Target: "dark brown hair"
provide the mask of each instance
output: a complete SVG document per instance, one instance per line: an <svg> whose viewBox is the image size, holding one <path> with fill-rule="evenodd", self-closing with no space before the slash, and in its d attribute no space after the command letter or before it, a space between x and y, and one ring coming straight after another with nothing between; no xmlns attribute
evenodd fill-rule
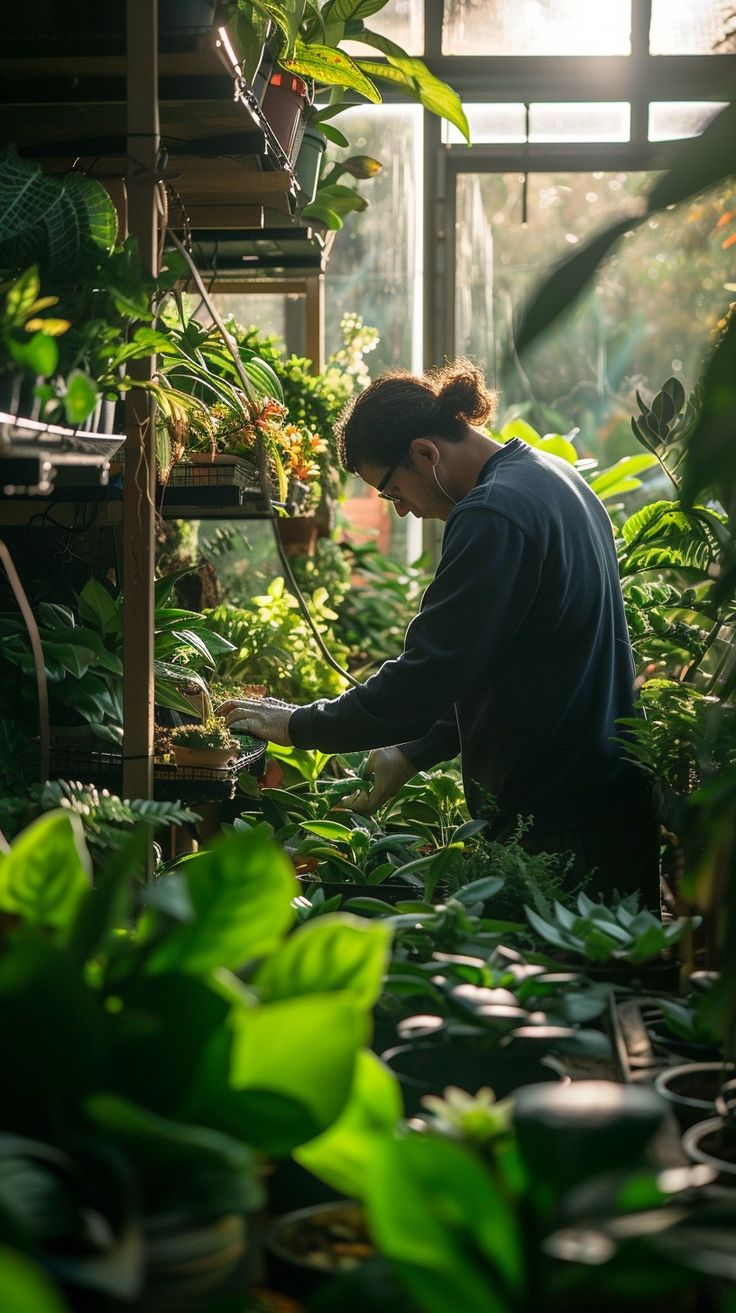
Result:
<svg viewBox="0 0 736 1313"><path fill-rule="evenodd" d="M452 442L460 441L469 425L485 423L495 412L496 396L486 386L482 372L468 360L460 358L421 376L398 370L385 371L345 407L335 426L341 464L352 473L367 463L377 466L390 466L400 461L412 440L418 437L440 437Z"/></svg>

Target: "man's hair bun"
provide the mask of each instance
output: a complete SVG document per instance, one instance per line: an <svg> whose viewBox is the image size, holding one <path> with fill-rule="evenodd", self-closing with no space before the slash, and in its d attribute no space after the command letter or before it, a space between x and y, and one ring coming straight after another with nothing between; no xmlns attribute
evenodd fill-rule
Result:
<svg viewBox="0 0 736 1313"><path fill-rule="evenodd" d="M430 376L443 411L447 416L462 420L470 424L483 424L496 413L496 395L487 387L482 372L467 359L460 358L431 372Z"/></svg>

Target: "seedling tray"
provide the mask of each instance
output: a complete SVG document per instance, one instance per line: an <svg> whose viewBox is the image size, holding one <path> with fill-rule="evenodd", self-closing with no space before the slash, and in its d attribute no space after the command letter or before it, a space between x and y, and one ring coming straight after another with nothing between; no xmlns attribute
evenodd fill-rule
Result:
<svg viewBox="0 0 736 1313"><path fill-rule="evenodd" d="M154 763L154 797L159 800L178 800L184 802L230 800L235 796L238 775L246 771L257 778L263 773L266 751L265 742L246 749L226 767L178 766L171 764ZM121 754L107 751L51 748L50 771L53 777L91 782L99 788L106 788L118 794L123 786L123 760Z"/></svg>
<svg viewBox="0 0 736 1313"><path fill-rule="evenodd" d="M266 504L263 494L257 483L257 471L253 464L239 457L228 459L220 457L213 462L196 463L180 462L173 466L166 482L159 484L159 500L169 507L177 506L211 508L241 507L253 503L255 510Z"/></svg>

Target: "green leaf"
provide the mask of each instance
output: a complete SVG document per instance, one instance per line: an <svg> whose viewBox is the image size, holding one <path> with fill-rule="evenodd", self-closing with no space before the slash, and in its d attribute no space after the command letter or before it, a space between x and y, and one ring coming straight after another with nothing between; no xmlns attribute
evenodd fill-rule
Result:
<svg viewBox="0 0 736 1313"><path fill-rule="evenodd" d="M38 1267L22 1254L5 1246L0 1246L0 1307L4 1313L68 1313L68 1306L62 1301L54 1288Z"/></svg>
<svg viewBox="0 0 736 1313"><path fill-rule="evenodd" d="M0 164L0 244L11 240L41 222L58 200L60 188L59 180L43 173L39 165L20 159L14 147L10 147Z"/></svg>
<svg viewBox="0 0 736 1313"><path fill-rule="evenodd" d="M578 454L573 444L564 436L556 434L546 436L540 439L537 450L558 456L574 466L578 458Z"/></svg>
<svg viewBox="0 0 736 1313"><path fill-rule="evenodd" d="M54 374L58 364L59 352L58 346L55 339L38 330L27 341L19 342L11 338L7 339L7 347L14 361L23 368L30 372L46 378Z"/></svg>
<svg viewBox="0 0 736 1313"><path fill-rule="evenodd" d="M448 1313L449 1309L470 1313L508 1313L520 1294L522 1279L522 1245L516 1214L495 1178L468 1147L431 1135L408 1134L402 1137L385 1137L378 1143L370 1164L365 1191L371 1232L380 1251L395 1267L412 1298L424 1313Z"/></svg>
<svg viewBox="0 0 736 1313"><path fill-rule="evenodd" d="M324 9L323 15L326 22L338 21L347 22L352 19L363 19L383 9L389 0L332 0Z"/></svg>
<svg viewBox="0 0 736 1313"><path fill-rule="evenodd" d="M396 70L405 81L407 90L430 112L450 122L455 125L469 144L470 140L469 127L460 97L450 86L432 74L422 60L410 56L399 46L388 38L365 29L353 38L363 44L369 45L379 50L388 57L388 67L372 61L370 69L373 76L385 78L390 81L396 81L391 70ZM365 67L366 61L360 60L361 67Z"/></svg>
<svg viewBox="0 0 736 1313"><path fill-rule="evenodd" d="M298 892L292 868L281 847L270 838L262 827L246 831L234 831L188 861L185 868L186 883L195 913L194 923L177 927L154 951L148 965L153 973L175 970L202 972L225 966L234 969L275 949L295 916L289 902Z"/></svg>
<svg viewBox="0 0 736 1313"><path fill-rule="evenodd" d="M360 1199L364 1191L369 1165L381 1137L390 1134L403 1114L400 1086L392 1074L372 1052L363 1049L357 1056L350 1095L339 1117L324 1134L297 1149L293 1155L300 1164L334 1189L350 1198Z"/></svg>
<svg viewBox="0 0 736 1313"><path fill-rule="evenodd" d="M0 857L0 907L3 911L21 916L28 923L44 927L68 928L91 886L91 862L85 844L82 824L77 816L67 810L55 810L41 816L19 835L6 855Z"/></svg>
<svg viewBox="0 0 736 1313"><path fill-rule="evenodd" d="M114 627L116 621L121 614L121 606L111 595L108 589L96 578L92 577L84 586L78 596L79 611L82 618L95 626L103 636Z"/></svg>
<svg viewBox="0 0 736 1313"><path fill-rule="evenodd" d="M517 352L525 351L535 338L548 328L560 314L571 306L619 237L642 222L640 215L623 219L603 230L568 258L564 259L536 291L525 308L516 341Z"/></svg>
<svg viewBox="0 0 736 1313"><path fill-rule="evenodd" d="M10 287L7 293L5 306L4 317L10 327L22 327L35 304L40 290L40 280L38 267L34 265L23 272Z"/></svg>
<svg viewBox="0 0 736 1313"><path fill-rule="evenodd" d="M507 442L518 437L532 447L537 447L541 440L541 435L528 422L521 418L516 418L507 422L500 431L499 437L502 442Z"/></svg>
<svg viewBox="0 0 736 1313"><path fill-rule="evenodd" d="M381 96L371 79L364 74L357 63L343 51L317 44L306 44L297 38L294 58L280 61L284 67L303 76L310 77L321 83L345 87L358 92L372 103L381 103Z"/></svg>
<svg viewBox="0 0 736 1313"><path fill-rule="evenodd" d="M336 1119L346 1101L352 1084L355 1059L364 1034L365 1022L363 1014L340 995L317 994L280 1001L250 1009L240 1008L232 1019L231 1087L237 1091L255 1093L267 1099L274 1096L284 1097L302 1107L301 1143L320 1134ZM260 1135L260 1128L253 1127L253 1133Z"/></svg>
<svg viewBox="0 0 736 1313"><path fill-rule="evenodd" d="M624 457L609 468L600 472L590 480L590 488L601 498L612 495L621 482L658 465L657 459L655 455L642 454Z"/></svg>
<svg viewBox="0 0 736 1313"><path fill-rule="evenodd" d="M387 967L391 938L390 928L379 922L372 923L343 913L305 924L297 931L268 959L255 978L255 985L262 990L266 999L275 1000L311 993L338 992L348 996L357 1008L371 1008L380 994L383 976Z"/></svg>
<svg viewBox="0 0 736 1313"><path fill-rule="evenodd" d="M98 394L96 385L92 379L81 370L73 370L68 377L64 399L64 408L67 421L71 426L76 426L82 423L92 412L97 404Z"/></svg>
<svg viewBox="0 0 736 1313"><path fill-rule="evenodd" d="M320 123L320 129L325 137L333 144L343 148L348 148L350 144L348 138L338 129L331 124L325 123Z"/></svg>
<svg viewBox="0 0 736 1313"><path fill-rule="evenodd" d="M322 838L352 845L354 831L339 823L330 821L321 821L317 822L304 822L301 828Z"/></svg>

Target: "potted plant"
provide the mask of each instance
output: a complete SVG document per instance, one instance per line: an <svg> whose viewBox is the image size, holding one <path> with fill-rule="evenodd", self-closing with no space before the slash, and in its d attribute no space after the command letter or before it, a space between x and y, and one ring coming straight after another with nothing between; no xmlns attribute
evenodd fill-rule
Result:
<svg viewBox="0 0 736 1313"><path fill-rule="evenodd" d="M683 918L664 923L648 910L639 908L637 893L615 900L609 905L592 902L583 892L578 895L574 910L557 901L550 903L540 892L534 895L534 906L525 909L530 926L540 940L554 948L563 959L586 963L586 972L596 977L628 984L636 983L662 988L670 981L676 989L679 973L679 962L663 960L662 954L676 946L686 932L700 924L701 918Z"/></svg>
<svg viewBox="0 0 736 1313"><path fill-rule="evenodd" d="M172 729L169 736L175 761L178 767L224 767L237 756L240 745L238 740L232 735L223 719L212 716L199 724L177 726Z"/></svg>

